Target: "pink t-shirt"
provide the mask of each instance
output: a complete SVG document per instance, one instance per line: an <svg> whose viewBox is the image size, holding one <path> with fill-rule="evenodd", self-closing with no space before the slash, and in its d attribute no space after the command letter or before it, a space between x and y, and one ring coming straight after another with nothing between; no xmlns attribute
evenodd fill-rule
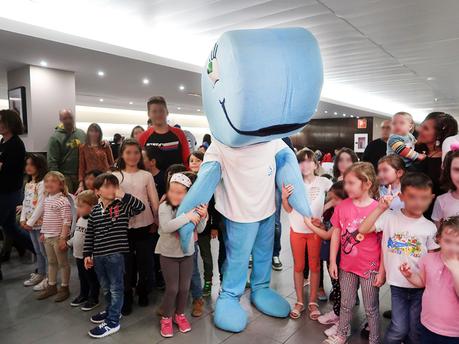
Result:
<svg viewBox="0 0 459 344"><path fill-rule="evenodd" d="M365 235L358 232L358 228L360 224L377 206L378 202L374 201L369 205L365 207L357 207L349 197L338 205L335 209L331 221L333 227L339 228L341 233L341 245L340 268L345 271L354 273L364 278L369 278L372 273L378 272L380 264L381 242L381 234L373 232Z"/></svg>
<svg viewBox="0 0 459 344"><path fill-rule="evenodd" d="M422 300L421 323L429 330L437 334L449 337L459 337L459 298L455 292L452 275L441 259L440 252L433 252L425 255L420 259L419 264L420 271L424 272L425 280L425 290L423 294Z"/></svg>

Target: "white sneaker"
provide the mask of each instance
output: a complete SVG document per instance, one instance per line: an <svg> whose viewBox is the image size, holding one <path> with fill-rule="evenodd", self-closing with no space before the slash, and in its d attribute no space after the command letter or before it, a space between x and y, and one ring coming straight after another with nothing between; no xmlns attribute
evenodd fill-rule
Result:
<svg viewBox="0 0 459 344"><path fill-rule="evenodd" d="M339 317L335 314L333 310L331 311L326 313L318 317L318 322L322 324L327 325L335 324L339 321Z"/></svg>
<svg viewBox="0 0 459 344"><path fill-rule="evenodd" d="M42 275L34 273L32 273L29 279L25 281L24 282L23 284L25 287L34 286L41 282L45 277Z"/></svg>
<svg viewBox="0 0 459 344"><path fill-rule="evenodd" d="M343 337L336 335L334 335L327 338L327 339L322 342L322 344L344 344L347 342L347 338L343 338Z"/></svg>
<svg viewBox="0 0 459 344"><path fill-rule="evenodd" d="M48 286L48 278L44 278L40 283L36 284L33 288L34 291L41 291L45 290Z"/></svg>
<svg viewBox="0 0 459 344"><path fill-rule="evenodd" d="M335 323L334 325L325 330L324 331L325 336L329 337L334 336L337 334L338 328L338 323Z"/></svg>

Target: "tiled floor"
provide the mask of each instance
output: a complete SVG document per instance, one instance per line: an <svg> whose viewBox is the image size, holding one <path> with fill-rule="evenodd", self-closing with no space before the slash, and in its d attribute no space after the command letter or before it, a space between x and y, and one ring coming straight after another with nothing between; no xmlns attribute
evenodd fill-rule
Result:
<svg viewBox="0 0 459 344"><path fill-rule="evenodd" d="M242 298L242 302L250 317L250 323L244 332L237 334L228 333L217 329L212 322L212 306L216 299L218 291L215 287L212 296L206 302L206 314L200 318L190 318L192 322L192 332L185 334L176 333L172 339L163 339L159 333L159 321L155 311L161 299L161 293L155 292L151 298L150 306L145 308L135 307L132 314L122 319L120 333L97 341L101 343L122 343L137 344L166 342L170 343L205 344L210 343L241 344L271 344L285 343L289 344L320 343L325 338L322 332L326 327L303 316L298 320L271 318L261 314L250 304L248 291ZM19 344L40 343L46 344L61 343L87 343L96 341L88 337L87 332L92 326L89 320L90 314L70 307L68 302L57 304L51 300L39 301L35 300L33 290L22 286L22 282L33 269L33 265L23 264L16 257L2 266L4 281L0 282L0 344ZM285 268L280 272L272 272L272 287L286 297L293 305L295 301L292 273L292 261L287 232L282 239L284 249L280 255ZM362 305L355 307L355 314L352 325L353 335L349 343L368 343L359 337L359 331L365 319ZM387 285L380 290L381 312L388 309L390 305L390 298ZM72 297L78 292L76 270L73 265L71 289ZM330 310L331 304L323 302L321 306L322 311ZM330 291L330 284L326 276L326 291ZM218 252L217 248L218 242L213 242L213 251ZM389 322L383 319L383 330ZM217 277L214 283L218 283Z"/></svg>

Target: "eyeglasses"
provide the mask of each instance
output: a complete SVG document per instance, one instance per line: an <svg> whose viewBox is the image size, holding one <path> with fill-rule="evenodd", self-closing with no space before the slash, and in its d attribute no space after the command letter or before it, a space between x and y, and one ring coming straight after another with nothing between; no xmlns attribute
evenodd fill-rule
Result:
<svg viewBox="0 0 459 344"><path fill-rule="evenodd" d="M389 126L382 126L381 129L391 129L391 127Z"/></svg>

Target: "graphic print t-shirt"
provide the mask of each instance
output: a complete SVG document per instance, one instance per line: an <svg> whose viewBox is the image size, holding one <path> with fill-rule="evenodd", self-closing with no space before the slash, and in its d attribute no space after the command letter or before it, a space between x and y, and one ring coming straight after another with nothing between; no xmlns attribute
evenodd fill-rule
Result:
<svg viewBox="0 0 459 344"><path fill-rule="evenodd" d="M366 234L362 234L358 232L359 225L377 206L379 203L373 200L371 204L365 207L357 207L349 197L340 203L335 209L331 220L332 226L340 229L341 255L340 268L345 271L354 273L364 278L369 278L372 273L378 272L380 263L381 243L380 234L375 232Z"/></svg>
<svg viewBox="0 0 459 344"><path fill-rule="evenodd" d="M386 210L375 223L376 231L383 233L382 244L386 273L387 283L394 286L408 288L415 288L400 272L399 267L404 263L408 263L411 267L413 272L419 272L418 264L421 257L425 255L428 250L433 250L439 247L435 241L435 237L437 230L435 225L423 216L417 219L407 217L399 210Z"/></svg>

